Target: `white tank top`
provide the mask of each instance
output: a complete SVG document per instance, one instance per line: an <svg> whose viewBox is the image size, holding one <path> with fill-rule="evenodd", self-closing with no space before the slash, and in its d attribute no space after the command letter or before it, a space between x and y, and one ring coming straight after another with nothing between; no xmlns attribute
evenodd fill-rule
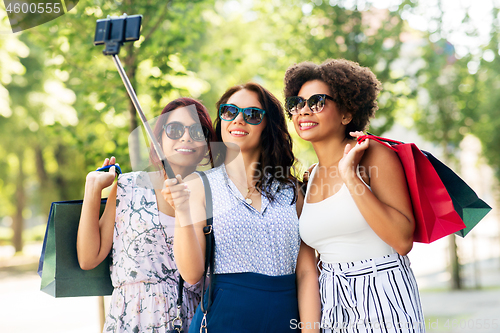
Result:
<svg viewBox="0 0 500 333"><path fill-rule="evenodd" d="M315 166L310 176L306 197L299 221L299 230L302 241L319 252L321 261L328 263L337 263L357 261L385 256L396 252L374 232L360 212L347 187L343 184L339 191L333 195L317 203L307 203L307 197L311 184L316 172L317 166ZM357 174L366 186L371 189L362 179L357 168Z"/></svg>

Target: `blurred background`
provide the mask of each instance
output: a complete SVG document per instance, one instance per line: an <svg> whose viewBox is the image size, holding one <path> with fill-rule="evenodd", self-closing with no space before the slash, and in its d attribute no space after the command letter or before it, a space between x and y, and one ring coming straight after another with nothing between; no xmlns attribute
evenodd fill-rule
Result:
<svg viewBox="0 0 500 333"><path fill-rule="evenodd" d="M450 236L430 244L416 244L409 256L421 290L427 330L431 332L500 332L500 215L499 211L500 147L500 0L210 0L182 1L82 0L63 16L25 31L12 33L4 4L0 2L0 332L99 332L102 298L92 297L56 299L39 291L40 281L36 271L50 206L53 201L82 199L86 174L100 166L106 157L116 156L124 172L131 171L127 140L129 132L138 126L138 119L112 60L102 55L102 47L93 47L95 21L108 15L143 14L141 39L122 47L120 58L148 118L156 117L169 101L180 96L199 98L209 109L214 120L216 114L215 103L228 86L252 80L262 84L283 100L283 76L288 66L305 60L320 63L328 58L345 58L369 67L383 84L377 116L371 123L370 132L406 142L414 142L422 149L430 151L458 173L493 209L465 238ZM299 139L290 123L295 149L302 171L317 160L311 146Z"/></svg>

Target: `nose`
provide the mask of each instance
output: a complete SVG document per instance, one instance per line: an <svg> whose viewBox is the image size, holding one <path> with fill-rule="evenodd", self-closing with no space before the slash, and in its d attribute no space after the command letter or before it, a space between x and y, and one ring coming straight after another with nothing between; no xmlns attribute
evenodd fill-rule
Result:
<svg viewBox="0 0 500 333"><path fill-rule="evenodd" d="M187 126L185 126L183 135L182 136L180 139L180 141L189 142L191 142L191 137L189 133L189 127Z"/></svg>
<svg viewBox="0 0 500 333"><path fill-rule="evenodd" d="M243 113L241 112L240 111L233 121L233 123L241 123L239 124L245 123L243 116Z"/></svg>
<svg viewBox="0 0 500 333"><path fill-rule="evenodd" d="M309 115L313 112L310 109L308 104L306 102L304 106L301 110L300 108L300 111L296 114L301 115Z"/></svg>

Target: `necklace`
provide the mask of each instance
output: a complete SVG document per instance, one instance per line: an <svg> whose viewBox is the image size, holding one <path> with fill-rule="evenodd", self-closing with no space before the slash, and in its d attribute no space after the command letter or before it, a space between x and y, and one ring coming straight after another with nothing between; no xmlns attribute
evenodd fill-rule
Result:
<svg viewBox="0 0 500 333"><path fill-rule="evenodd" d="M255 190L255 186L253 186L252 189L252 191L250 191L250 188L247 188L247 194L245 198L246 204L247 202L250 206L253 202L253 201L250 197L253 193Z"/></svg>
<svg viewBox="0 0 500 333"><path fill-rule="evenodd" d="M247 193L247 194L244 198L245 202L250 205L252 205L253 201L250 197L255 191L255 186L250 186L252 187L246 187ZM232 181L237 183L241 186L242 184L234 179L228 174L228 176Z"/></svg>

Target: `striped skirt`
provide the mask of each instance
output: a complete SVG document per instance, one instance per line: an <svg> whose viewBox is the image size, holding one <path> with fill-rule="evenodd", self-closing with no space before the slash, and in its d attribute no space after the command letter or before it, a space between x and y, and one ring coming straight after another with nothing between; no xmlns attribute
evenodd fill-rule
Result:
<svg viewBox="0 0 500 333"><path fill-rule="evenodd" d="M353 262L341 263L322 263L320 279L320 286L322 309L321 327L325 333L337 332L356 333L399 332L404 333L409 332L418 333L425 332L425 324L417 285L407 257L395 253L384 257Z"/></svg>

